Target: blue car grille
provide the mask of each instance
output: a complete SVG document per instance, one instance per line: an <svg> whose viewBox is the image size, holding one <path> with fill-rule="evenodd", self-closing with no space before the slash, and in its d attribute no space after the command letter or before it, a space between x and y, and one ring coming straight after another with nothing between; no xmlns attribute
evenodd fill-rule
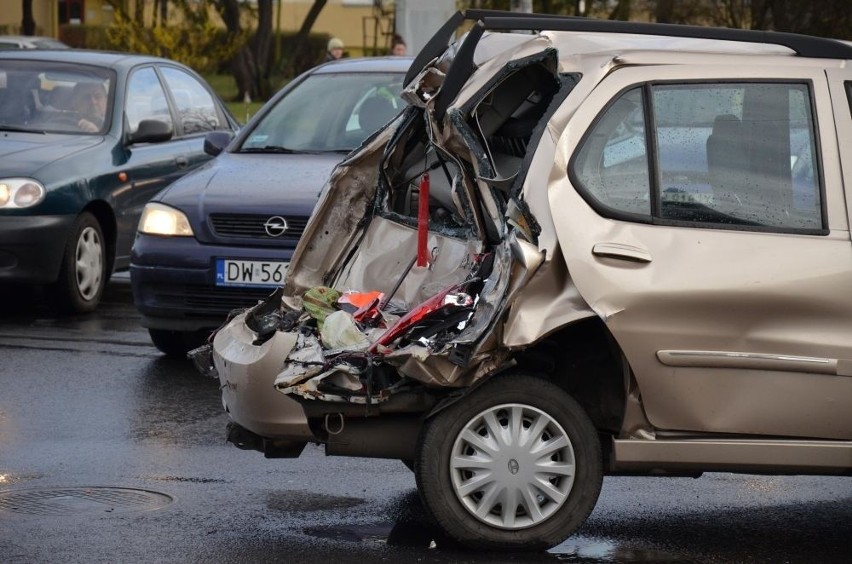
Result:
<svg viewBox="0 0 852 564"><path fill-rule="evenodd" d="M227 314L232 310L245 308L253 306L270 295L274 289L266 288L228 288L199 285L155 285L148 289L155 297L157 307L174 308L187 312L191 316L214 317L224 322Z"/></svg>
<svg viewBox="0 0 852 564"><path fill-rule="evenodd" d="M217 213L209 215L209 221L215 235L222 237L259 239L272 241L278 239L297 239L301 236L308 221L307 217L267 214L221 214ZM281 217L286 221L287 229L282 234L275 237L269 234L266 225L273 218L277 218L279 226Z"/></svg>

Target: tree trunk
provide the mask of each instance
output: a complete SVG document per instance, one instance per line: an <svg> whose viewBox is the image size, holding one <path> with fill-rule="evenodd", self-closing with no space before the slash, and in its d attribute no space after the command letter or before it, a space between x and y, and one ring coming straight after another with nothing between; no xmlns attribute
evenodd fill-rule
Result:
<svg viewBox="0 0 852 564"><path fill-rule="evenodd" d="M238 92L236 100L241 101L249 99L261 100L271 94L270 74L273 64L271 59L273 34L273 0L257 0L258 20L258 28L248 45L240 50L231 62L231 70L236 83ZM216 0L215 4L231 37L237 37L241 34L240 11L241 0ZM297 35L293 51L293 58L290 65L292 70L297 70L296 64L299 60L300 46L311 30L327 0L314 0L312 5Z"/></svg>
<svg viewBox="0 0 852 564"><path fill-rule="evenodd" d="M22 11L23 15L22 22L22 31L23 35L31 36L35 34L35 22L33 17L32 0L22 0Z"/></svg>
<svg viewBox="0 0 852 564"><path fill-rule="evenodd" d="M613 20L618 20L627 21L630 19L631 11L631 0L618 0L615 7L609 15L608 19Z"/></svg>
<svg viewBox="0 0 852 564"><path fill-rule="evenodd" d="M168 0L160 0L160 17L161 25L166 26L168 25L168 7L169 3Z"/></svg>
<svg viewBox="0 0 852 564"><path fill-rule="evenodd" d="M657 23L672 23L675 21L674 14L674 0L656 0L655 17Z"/></svg>
<svg viewBox="0 0 852 564"><path fill-rule="evenodd" d="M258 27L252 42L255 67L254 86L255 96L265 100L271 93L270 77L272 64L271 57L271 49L273 34L272 20L273 12L272 0L257 0L258 16Z"/></svg>
<svg viewBox="0 0 852 564"><path fill-rule="evenodd" d="M237 87L237 93L233 101L241 101L252 97L253 80L252 73L252 63L250 51L247 46L239 50L230 62L230 69ZM217 0L216 6L224 22L230 38L239 37L241 30L239 0Z"/></svg>
<svg viewBox="0 0 852 564"><path fill-rule="evenodd" d="M290 62L290 72L295 75L299 74L314 65L317 61L310 60L309 53L307 46L307 38L311 31L317 19L328 0L314 0L314 1L294 39L293 52Z"/></svg>
<svg viewBox="0 0 852 564"><path fill-rule="evenodd" d="M134 20L140 27L144 27L144 9L145 3L141 1L137 1L135 4Z"/></svg>

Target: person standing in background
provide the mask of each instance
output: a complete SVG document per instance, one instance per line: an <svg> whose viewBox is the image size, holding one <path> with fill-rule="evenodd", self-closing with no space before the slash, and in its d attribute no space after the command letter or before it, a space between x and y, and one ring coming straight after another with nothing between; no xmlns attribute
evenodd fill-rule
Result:
<svg viewBox="0 0 852 564"><path fill-rule="evenodd" d="M394 34L391 44L391 50L390 54L393 56L405 56L407 52L407 47L405 41L400 35Z"/></svg>
<svg viewBox="0 0 852 564"><path fill-rule="evenodd" d="M336 37L332 37L329 41L327 47L327 52L324 61L331 61L336 60L341 58L343 54L344 45L341 39Z"/></svg>

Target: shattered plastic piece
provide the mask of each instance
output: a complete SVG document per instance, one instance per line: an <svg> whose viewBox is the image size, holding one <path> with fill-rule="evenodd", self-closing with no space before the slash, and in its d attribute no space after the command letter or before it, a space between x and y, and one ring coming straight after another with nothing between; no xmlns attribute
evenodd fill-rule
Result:
<svg viewBox="0 0 852 564"><path fill-rule="evenodd" d="M380 300L384 298L384 293L377 291L373 291L369 292L345 292L338 300L338 304L349 304L358 309L373 303L376 299Z"/></svg>
<svg viewBox="0 0 852 564"><path fill-rule="evenodd" d="M211 378L218 379L218 373L213 362L212 353L212 346L209 342L188 352L187 357L192 361L195 368L203 375Z"/></svg>
<svg viewBox="0 0 852 564"><path fill-rule="evenodd" d="M332 288L320 286L312 288L305 293L303 299L303 304L304 308L317 322L318 327L321 329L325 320L328 315L337 310L335 304L340 297L340 293Z"/></svg>
<svg viewBox="0 0 852 564"><path fill-rule="evenodd" d="M359 309L353 314L353 318L358 322L366 326L375 327L379 322L381 318L381 303L380 298L376 298L371 303L366 305Z"/></svg>
<svg viewBox="0 0 852 564"><path fill-rule="evenodd" d="M269 339L278 328L281 321L281 314L280 309L282 289L278 288L268 297L250 309L245 319L246 326L258 335L258 345Z"/></svg>
<svg viewBox="0 0 852 564"><path fill-rule="evenodd" d="M471 283L466 282L448 287L411 310L394 325L387 330L370 349L371 352L376 352L379 346L388 346L420 321L443 309L455 309L453 302L459 297L451 298L449 305L446 301L449 295L457 296L458 292ZM465 294L471 304L473 299ZM461 319L452 321L457 324Z"/></svg>
<svg viewBox="0 0 852 564"><path fill-rule="evenodd" d="M324 363L322 347L317 338L313 335L305 335L300 333L297 339L297 343L287 358L287 360L296 362L320 364Z"/></svg>
<svg viewBox="0 0 852 564"><path fill-rule="evenodd" d="M327 349L340 349L358 351L366 350L370 344L367 338L358 328L353 317L350 313L339 310L328 315L320 331L323 346Z"/></svg>

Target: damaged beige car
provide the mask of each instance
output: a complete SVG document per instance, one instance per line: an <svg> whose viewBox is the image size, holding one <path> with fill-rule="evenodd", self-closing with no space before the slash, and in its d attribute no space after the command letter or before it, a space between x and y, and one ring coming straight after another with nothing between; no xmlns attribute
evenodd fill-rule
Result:
<svg viewBox="0 0 852 564"><path fill-rule="evenodd" d="M470 547L536 549L560 543L583 523L596 503L604 474L698 475L702 472L852 474L852 248L846 190L852 183L851 125L852 45L787 34L469 11L451 19L420 53L405 80L408 108L336 168L296 251L284 287L253 309L238 314L216 333L206 368L220 379L232 443L274 457L298 456L307 441L323 443L329 455L399 458L412 466L425 507L449 536ZM457 42L452 37L465 20L472 24Z"/></svg>

